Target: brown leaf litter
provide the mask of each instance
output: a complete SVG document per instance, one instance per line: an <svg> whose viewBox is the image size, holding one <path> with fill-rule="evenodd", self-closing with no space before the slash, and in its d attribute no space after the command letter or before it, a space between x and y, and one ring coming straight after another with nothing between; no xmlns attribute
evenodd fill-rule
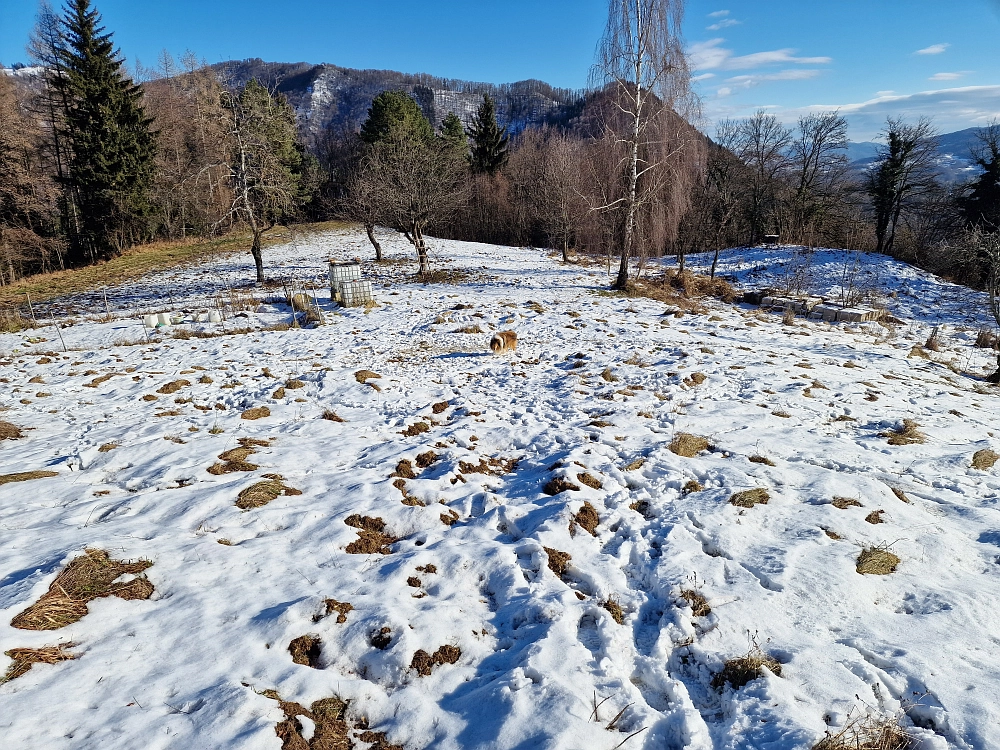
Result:
<svg viewBox="0 0 1000 750"><path fill-rule="evenodd" d="M416 670L420 676L429 676L435 666L446 664L455 664L461 656L461 650L457 646L445 645L436 650L432 656L422 649L415 652L411 662L410 668Z"/></svg>
<svg viewBox="0 0 1000 750"><path fill-rule="evenodd" d="M57 576L46 593L34 604L13 619L10 624L16 628L30 630L50 630L59 629L82 619L88 612L87 603L98 598L114 596L127 600L148 599L154 591L153 585L142 573L153 565L150 561L127 562L111 559L106 551L98 549L87 549L84 554L73 559ZM115 583L123 575L134 576L130 581Z"/></svg>

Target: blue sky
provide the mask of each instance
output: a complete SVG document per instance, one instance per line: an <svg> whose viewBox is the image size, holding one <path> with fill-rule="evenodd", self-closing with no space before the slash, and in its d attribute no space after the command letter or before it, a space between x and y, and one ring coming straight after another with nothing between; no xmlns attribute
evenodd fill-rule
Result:
<svg viewBox="0 0 1000 750"><path fill-rule="evenodd" d="M1000 112L1000 0L689 0L685 32L704 105L706 131L722 116L743 116L762 106L790 122L811 109L839 107L851 120L853 140L874 138L887 114L931 115L943 132L979 125ZM188 48L210 62L249 57L286 61L329 62L348 67L392 69L499 83L534 77L569 89L584 86L606 15L606 0L508 0L504 2L383 0L379 2L283 0L97 0L98 7L126 57L152 66L162 48L178 55ZM0 61L8 65L25 59L24 46L38 6L31 0L0 0Z"/></svg>

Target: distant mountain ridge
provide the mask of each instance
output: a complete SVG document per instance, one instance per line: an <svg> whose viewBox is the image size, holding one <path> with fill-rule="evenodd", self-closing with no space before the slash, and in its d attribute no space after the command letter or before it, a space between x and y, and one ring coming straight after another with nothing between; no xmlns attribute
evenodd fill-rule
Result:
<svg viewBox="0 0 1000 750"><path fill-rule="evenodd" d="M938 167L946 180L950 182L960 182L976 175L980 171L971 158L972 151L979 142L977 136L978 128L974 127L939 136ZM882 144L871 142L850 142L847 149L847 156L853 167L860 170L866 169L877 157Z"/></svg>
<svg viewBox="0 0 1000 750"><path fill-rule="evenodd" d="M382 70L359 70L324 64L264 62L260 58L214 64L211 68L229 85L242 86L252 78L284 94L297 113L300 128L307 143L314 147L326 131L358 130L365 119L372 100L385 90L403 90L414 97L429 120L437 127L450 111L455 113L467 127L470 123L485 93L496 99L499 122L515 133L530 126L566 122L579 108L585 92L556 88L535 79L500 85L441 78L423 74L411 74Z"/></svg>

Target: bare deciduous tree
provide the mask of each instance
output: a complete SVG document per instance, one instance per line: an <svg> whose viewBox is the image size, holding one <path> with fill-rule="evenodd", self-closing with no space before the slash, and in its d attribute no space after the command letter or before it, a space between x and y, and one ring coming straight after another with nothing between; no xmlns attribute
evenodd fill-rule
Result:
<svg viewBox="0 0 1000 750"><path fill-rule="evenodd" d="M650 126L658 119L666 119L671 113L688 114L695 105L681 34L684 0L610 0L608 21L592 74L592 82L611 91L617 113L604 119L605 136L620 154L620 167L612 177L622 180L621 194L609 202L593 206L596 210L621 212L623 223L619 268L614 287L621 290L628 284L630 256L637 250L639 214L659 197L670 180L661 170L673 150L686 148L690 142L675 143L664 150L663 133Z"/></svg>
<svg viewBox="0 0 1000 750"><path fill-rule="evenodd" d="M776 116L759 109L753 116L736 124L724 123L719 126L733 131L730 148L751 170L748 188L750 230L750 244L756 244L772 228L780 234L779 217L777 209L779 178L785 172L788 165L788 151L792 138L791 131L782 125Z"/></svg>
<svg viewBox="0 0 1000 750"><path fill-rule="evenodd" d="M794 194L791 203L790 234L800 242L812 246L817 233L822 234L826 223L844 200L844 190L848 172L848 162L846 151L848 143L847 122L837 111L810 114L799 119L797 132L790 146L790 169L793 179Z"/></svg>

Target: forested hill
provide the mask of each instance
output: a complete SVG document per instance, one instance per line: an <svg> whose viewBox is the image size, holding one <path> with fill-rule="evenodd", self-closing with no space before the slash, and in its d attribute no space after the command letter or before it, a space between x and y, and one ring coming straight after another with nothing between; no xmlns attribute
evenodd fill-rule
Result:
<svg viewBox="0 0 1000 750"><path fill-rule="evenodd" d="M384 90L401 90L412 94L432 124L438 124L452 111L468 126L484 94L490 94L497 102L498 118L501 124L516 132L532 125L566 121L578 106L584 92L555 88L536 79L500 85L439 78L424 74L407 74L393 71L348 69L328 64L315 65L307 63L274 63L256 59L219 63L211 66L229 86L241 86L252 78L284 94L296 111L303 134L311 146L327 130L358 129L365 119L373 98Z"/></svg>

